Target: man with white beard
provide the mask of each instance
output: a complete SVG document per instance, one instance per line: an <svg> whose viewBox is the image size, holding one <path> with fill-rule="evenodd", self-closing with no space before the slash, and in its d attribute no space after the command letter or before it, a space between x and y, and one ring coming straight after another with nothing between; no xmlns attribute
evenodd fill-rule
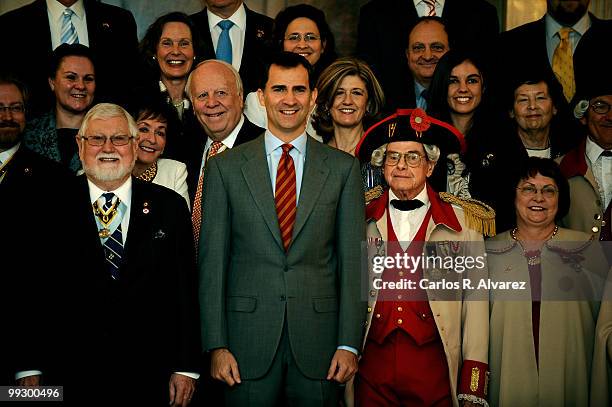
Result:
<svg viewBox="0 0 612 407"><path fill-rule="evenodd" d="M57 244L56 257L50 260L42 278L53 297L46 300L44 313L52 316L58 329L40 331L42 345L40 375L26 379L34 385L42 378L45 384L62 385L72 401L86 402L92 395L87 393L88 384L102 387L105 406L122 400L121 404L185 406L189 404L199 375L196 368L199 354L199 328L197 312L197 288L190 216L185 200L176 193L158 185L141 182L130 175L135 164L138 133L134 119L120 106L104 103L95 106L86 114L76 139L85 174L76 178L70 197L49 197L46 207L56 208L61 202L56 232L51 244Z"/></svg>

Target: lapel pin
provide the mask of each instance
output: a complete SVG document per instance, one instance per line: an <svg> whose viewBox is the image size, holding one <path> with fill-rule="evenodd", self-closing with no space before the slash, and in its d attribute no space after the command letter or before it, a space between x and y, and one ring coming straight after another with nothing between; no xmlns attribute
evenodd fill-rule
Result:
<svg viewBox="0 0 612 407"><path fill-rule="evenodd" d="M150 211L148 207L149 205L147 201L146 200L143 204L143 211L142 209L143 214L147 215Z"/></svg>
<svg viewBox="0 0 612 407"><path fill-rule="evenodd" d="M264 30L262 29L257 29L256 36L258 38L263 38L265 34Z"/></svg>

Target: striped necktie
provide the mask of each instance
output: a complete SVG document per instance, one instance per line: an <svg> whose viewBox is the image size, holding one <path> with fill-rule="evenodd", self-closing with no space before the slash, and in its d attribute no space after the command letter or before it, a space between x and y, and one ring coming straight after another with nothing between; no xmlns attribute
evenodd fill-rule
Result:
<svg viewBox="0 0 612 407"><path fill-rule="evenodd" d="M282 240L285 251L287 251L290 245L297 211L296 202L296 173L293 159L288 152L294 147L290 144L284 144L281 146L283 151L278 166L276 179L275 198L275 203Z"/></svg>
<svg viewBox="0 0 612 407"><path fill-rule="evenodd" d="M436 3L436 0L423 0L423 2L427 5L428 9L427 15L430 16L436 16L436 11L435 7Z"/></svg>
<svg viewBox="0 0 612 407"><path fill-rule="evenodd" d="M198 182L193 204L192 215L192 219L194 238L196 249L198 248L202 216L202 205L203 183L205 166L209 159L218 153L223 146L223 143L219 141L214 141L211 145L208 152L204 166L202 169Z"/></svg>
<svg viewBox="0 0 612 407"><path fill-rule="evenodd" d="M116 280L119 278L119 272L122 261L123 251L123 241L121 224L122 216L121 203L118 197L117 198L113 192L103 193L99 201L103 199L102 211L98 210L95 212L98 217L99 223L110 228L116 225L116 229L109 236L102 232L109 229L103 229L100 233L100 237L103 243L104 254L108 269L112 278Z"/></svg>
<svg viewBox="0 0 612 407"><path fill-rule="evenodd" d="M573 98L575 91L575 85L573 61L573 54L572 47L569 36L572 31L572 28L564 27L559 30L560 41L554 52L552 62L552 69L563 88L564 95L568 102Z"/></svg>
<svg viewBox="0 0 612 407"><path fill-rule="evenodd" d="M231 40L229 35L229 31L234 24L231 20L222 20L217 24L222 30L218 40L216 54L216 58L226 62L232 65L232 45Z"/></svg>
<svg viewBox="0 0 612 407"><path fill-rule="evenodd" d="M66 8L62 14L63 16L62 23L60 40L62 44L65 43L70 44L79 43L78 36L76 30L72 21L72 16L76 13L69 8Z"/></svg>

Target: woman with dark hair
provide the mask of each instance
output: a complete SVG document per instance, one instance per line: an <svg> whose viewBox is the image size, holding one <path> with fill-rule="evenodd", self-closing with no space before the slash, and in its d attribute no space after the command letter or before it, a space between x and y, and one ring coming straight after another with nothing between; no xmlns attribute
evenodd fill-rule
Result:
<svg viewBox="0 0 612 407"><path fill-rule="evenodd" d="M276 16L273 40L277 52L284 51L296 53L303 56L313 66L314 74L313 81L317 80L320 73L332 62L337 58L334 36L329 27L323 11L308 4L299 4L294 6L290 6L280 11ZM261 127L267 128L267 118L265 107L259 104L256 92L251 92L246 96L244 113L251 122ZM312 126L311 120L308 120L307 133L320 141L322 140Z"/></svg>
<svg viewBox="0 0 612 407"><path fill-rule="evenodd" d="M176 192L185 199L188 207L190 203L187 185L187 169L185 164L174 160L160 157L164 154L164 150L174 141L179 125L170 106L158 100L148 100L143 102L133 113L139 134L135 166L132 172L135 177L144 181L164 186Z"/></svg>
<svg viewBox="0 0 612 407"><path fill-rule="evenodd" d="M130 103L129 110L134 110L134 104L138 104L143 98L160 99L172 106L181 126L178 130L176 139L172 149L166 151L167 156L182 161L187 160L188 152L196 141L197 135L201 130L193 111L185 90L188 76L203 54L203 46L195 25L187 14L180 12L171 12L157 18L148 28L139 46L141 59L144 66L143 83L135 93L136 99Z"/></svg>
<svg viewBox="0 0 612 407"><path fill-rule="evenodd" d="M457 167L450 165L451 178L463 182L457 175L462 175L467 182L469 192L471 196L492 206L496 212L496 230L506 230L512 226L514 209L511 203L514 195L501 193L494 185L508 185L511 181L514 170L521 159L526 158L522 145L516 135L510 132L507 120L489 99L487 84L486 68L477 54L462 49L451 49L438 62L431 84L428 111L432 116L451 123L465 136L467 147L461 159L466 168L458 168L463 174L457 174Z"/></svg>
<svg viewBox="0 0 612 407"><path fill-rule="evenodd" d="M29 121L24 131L24 142L29 148L43 156L60 163L75 173L81 169L81 162L78 156L77 145L75 137L85 115L94 102L96 87L96 78L94 66L94 56L89 48L81 44L62 44L54 50L48 74L48 81L55 98L55 107L50 111Z"/></svg>
<svg viewBox="0 0 612 407"><path fill-rule="evenodd" d="M549 159L529 157L513 183L516 227L492 238L487 244L489 279L497 284L505 283L514 289L490 289L490 318L489 361L490 373L489 392L491 405L556 405L588 406L595 327L599 310L600 291L607 274L607 262L598 244L588 234L558 227L557 223L567 213L569 206L569 187L557 164Z"/></svg>
<svg viewBox="0 0 612 407"><path fill-rule="evenodd" d="M355 149L359 141L363 137L364 131L368 124L373 124L372 119L377 116L384 104L384 97L382 89L373 72L366 63L356 58L348 57L338 59L325 69L319 77L316 87L318 92L315 110L312 116L313 126L319 135L323 138L323 142L355 156Z"/></svg>
<svg viewBox="0 0 612 407"><path fill-rule="evenodd" d="M557 119L557 109L563 97L562 90L558 83L550 81L545 74L530 73L530 75L517 80L513 84L512 94L507 97L507 110L512 122L512 127L521 141L528 156L556 159L568 151L572 145L572 140L563 138L560 123Z"/></svg>

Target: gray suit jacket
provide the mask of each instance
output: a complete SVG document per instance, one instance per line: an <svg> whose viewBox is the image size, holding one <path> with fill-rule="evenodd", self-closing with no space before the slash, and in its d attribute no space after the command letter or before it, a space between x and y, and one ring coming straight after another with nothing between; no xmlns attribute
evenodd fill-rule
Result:
<svg viewBox="0 0 612 407"><path fill-rule="evenodd" d="M365 238L364 201L358 161L353 157L308 138L304 171L292 241L287 253L283 249L265 150L265 137L260 137L212 158L207 165L204 184L203 217L199 256L200 272L200 300L204 350L226 347L236 356L242 379L255 379L264 376L273 361L282 333L285 316L292 350L297 364L303 374L314 379L324 379L332 357L338 346L343 344L359 349L366 306L360 297L360 245Z"/></svg>

